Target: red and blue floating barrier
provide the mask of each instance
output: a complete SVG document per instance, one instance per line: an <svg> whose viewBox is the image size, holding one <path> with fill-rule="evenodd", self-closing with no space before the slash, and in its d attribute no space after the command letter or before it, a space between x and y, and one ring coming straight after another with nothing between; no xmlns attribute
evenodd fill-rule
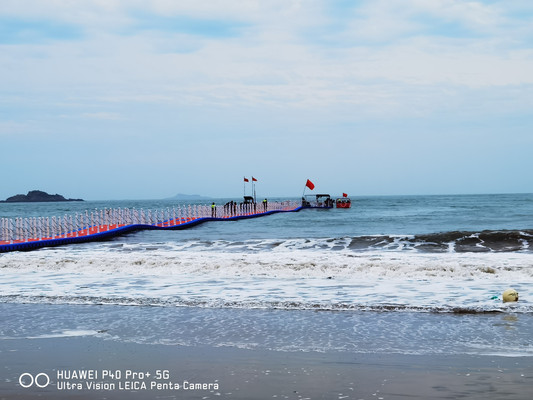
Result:
<svg viewBox="0 0 533 400"><path fill-rule="evenodd" d="M190 205L186 207L175 207L162 210L142 210L125 208L96 210L79 214L67 215L60 217L0 218L0 253L15 251L26 251L46 247L103 240L109 239L130 232L149 229L154 230L172 230L185 229L209 221L228 221L259 217L282 212L295 212L301 209L301 205L293 201L270 202L266 205L261 204L252 204L236 205L231 207L223 206Z"/></svg>

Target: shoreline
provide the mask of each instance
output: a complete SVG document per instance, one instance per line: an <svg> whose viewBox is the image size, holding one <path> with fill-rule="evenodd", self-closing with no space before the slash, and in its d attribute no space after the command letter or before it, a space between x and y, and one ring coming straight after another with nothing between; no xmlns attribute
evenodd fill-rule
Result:
<svg viewBox="0 0 533 400"><path fill-rule="evenodd" d="M0 355L4 366L0 383L0 400L31 399L256 399L446 399L452 398L525 400L530 398L533 385L533 368L530 357L477 356L473 355L419 355L330 352L290 352L205 345L191 346L128 343L94 336L5 339L0 341ZM29 385L28 375L21 378L21 374L31 374L43 388L32 386L24 389L20 384ZM48 385L43 374L51 379ZM192 389L192 384L204 386Z"/></svg>

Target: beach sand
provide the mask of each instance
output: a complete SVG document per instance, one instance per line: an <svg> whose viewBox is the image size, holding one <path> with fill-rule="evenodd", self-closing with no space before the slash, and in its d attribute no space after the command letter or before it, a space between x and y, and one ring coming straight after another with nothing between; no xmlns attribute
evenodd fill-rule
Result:
<svg viewBox="0 0 533 400"><path fill-rule="evenodd" d="M256 399L507 399L531 399L533 395L533 367L530 357L518 357L447 355L363 354L326 352L289 352L242 349L233 347L195 346L126 343L94 336L0 340L1 373L0 399ZM23 373L22 384L28 386L32 383L31 378L40 375L36 381L42 388L33 385L24 389L18 381ZM152 384L178 384L180 389L152 386ZM87 388L86 384L108 384L108 388ZM207 388L191 389L191 383L206 384ZM73 373L94 375L85 378L73 377ZM70 389L63 387L68 383L76 387Z"/></svg>

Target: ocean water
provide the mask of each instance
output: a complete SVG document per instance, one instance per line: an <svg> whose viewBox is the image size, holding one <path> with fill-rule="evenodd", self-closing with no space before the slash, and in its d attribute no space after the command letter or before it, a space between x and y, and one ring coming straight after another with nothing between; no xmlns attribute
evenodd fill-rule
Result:
<svg viewBox="0 0 533 400"><path fill-rule="evenodd" d="M329 351L461 354L494 354L512 356L533 356L533 194L354 197L351 209L310 209L239 221L210 222L180 231L139 231L106 241L0 254L0 339L92 335L112 340L178 345L213 345L288 351ZM169 201L115 201L105 202L18 204L0 204L0 217L56 216L105 207L165 208L177 204ZM519 292L519 302L503 304L500 294L510 286ZM216 199L221 204L230 199Z"/></svg>

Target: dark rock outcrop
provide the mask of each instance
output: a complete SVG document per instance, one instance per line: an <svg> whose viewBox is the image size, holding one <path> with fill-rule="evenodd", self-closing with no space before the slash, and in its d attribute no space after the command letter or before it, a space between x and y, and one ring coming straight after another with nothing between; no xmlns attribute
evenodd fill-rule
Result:
<svg viewBox="0 0 533 400"><path fill-rule="evenodd" d="M64 196L57 194L52 195L42 191L36 190L32 190L34 191L29 191L27 195L19 194L10 197L1 202L9 203L7 202L53 202L76 201L84 201L81 199L66 199Z"/></svg>

